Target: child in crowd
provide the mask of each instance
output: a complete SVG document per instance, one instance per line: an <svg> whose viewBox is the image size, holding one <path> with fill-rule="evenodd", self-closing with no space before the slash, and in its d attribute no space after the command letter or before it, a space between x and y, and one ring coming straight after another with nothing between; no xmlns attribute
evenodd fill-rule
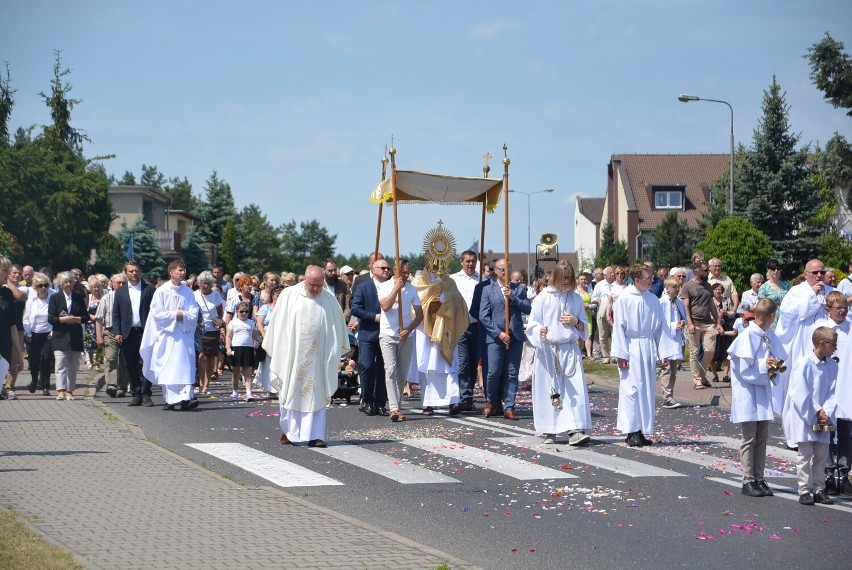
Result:
<svg viewBox="0 0 852 570"><path fill-rule="evenodd" d="M819 327L814 330L811 339L815 348L794 364L791 374L782 414L783 427L788 446L798 446L797 467L797 477L800 504L811 505L815 503L830 504L834 502L826 493L824 472L828 462L830 433L823 429L834 425L835 401L835 387L839 365L830 356L836 351L838 334L828 327Z"/></svg>
<svg viewBox="0 0 852 570"><path fill-rule="evenodd" d="M247 302L239 302L235 309L235 318L228 323L225 342L227 355L232 357L232 365L233 375L231 400L237 400L239 396L238 391L240 378L243 378L246 394L246 401L252 401L254 398L251 390L252 370L256 365L255 343L259 342L260 338L255 322L250 317L252 310Z"/></svg>
<svg viewBox="0 0 852 570"><path fill-rule="evenodd" d="M742 333L736 337L729 349L732 403L731 410L731 421L742 425L741 465L743 479L742 494L753 497L773 496L773 492L764 479L769 423L774 419L770 389L770 369L786 358L786 354L771 326L777 309L775 302L769 299L761 299L754 308L754 319Z"/></svg>
<svg viewBox="0 0 852 570"><path fill-rule="evenodd" d="M666 409L673 409L678 408L682 405L674 399L673 392L678 365L682 359L682 349L684 343L683 332L685 325L685 308L682 301L679 297L680 289L680 282L676 277L670 276L664 280L665 291L659 300L672 336L677 344L681 347L681 357L670 359L666 367L661 367L658 373L664 395L662 407Z"/></svg>

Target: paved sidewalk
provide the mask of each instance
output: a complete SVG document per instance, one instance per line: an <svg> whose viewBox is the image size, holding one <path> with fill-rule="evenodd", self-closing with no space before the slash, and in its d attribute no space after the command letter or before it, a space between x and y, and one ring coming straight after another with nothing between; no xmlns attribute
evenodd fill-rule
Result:
<svg viewBox="0 0 852 570"><path fill-rule="evenodd" d="M223 478L145 440L136 426L126 423L106 407L89 398L66 402L28 395L0 405L0 505L21 515L22 520L51 542L72 551L80 563L92 568L126 569L175 568L235 569L240 568L433 568L447 562L453 569L472 566L428 547L310 503L272 487L244 487ZM369 536L370 548L364 548L363 537Z"/></svg>

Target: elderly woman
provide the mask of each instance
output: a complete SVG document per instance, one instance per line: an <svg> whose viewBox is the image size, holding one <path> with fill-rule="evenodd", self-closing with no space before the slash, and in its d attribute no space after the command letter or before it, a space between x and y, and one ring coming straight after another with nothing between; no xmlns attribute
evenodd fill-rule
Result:
<svg viewBox="0 0 852 570"><path fill-rule="evenodd" d="M84 336L81 324L88 323L90 319L85 298L73 289L77 282L73 272L65 271L58 275L59 292L51 296L48 302L48 319L53 328L52 347L54 352L57 396L56 400L73 400L80 357L84 347Z"/></svg>
<svg viewBox="0 0 852 570"><path fill-rule="evenodd" d="M216 378L216 362L219 351L220 339L223 339L224 329L220 326L224 315L224 301L219 293L212 288L217 281L210 271L204 271L197 278L198 289L194 293L195 300L200 308L199 317L199 325L201 329L201 348L198 358L198 373L200 381L200 394L209 395L209 384L211 377Z"/></svg>
<svg viewBox="0 0 852 570"><path fill-rule="evenodd" d="M87 279L88 297L87 305L90 321L85 327L85 336L86 358L89 368L99 368L103 363L103 351L99 349L96 342L95 315L99 304L106 291L97 275L92 275Z"/></svg>
<svg viewBox="0 0 852 570"><path fill-rule="evenodd" d="M36 292L36 296L31 296L26 305L23 320L25 339L28 346L28 360L32 379L28 387L30 393L34 393L38 388L42 389L43 395L50 396L50 376L54 366L54 359L51 341L52 329L48 315L48 300L52 292L49 279L44 273L34 273L32 281L32 288Z"/></svg>
<svg viewBox="0 0 852 570"><path fill-rule="evenodd" d="M285 272L281 274L280 282L283 286L287 287L292 286L297 284L298 280L297 276L291 272Z"/></svg>
<svg viewBox="0 0 852 570"><path fill-rule="evenodd" d="M778 260L774 259L770 259L766 265L766 282L758 289L758 297L761 299L765 298L772 299L779 308L782 301L790 287L789 283L782 281L781 276L781 266ZM777 324L780 311L776 311L775 317L772 326L773 330Z"/></svg>

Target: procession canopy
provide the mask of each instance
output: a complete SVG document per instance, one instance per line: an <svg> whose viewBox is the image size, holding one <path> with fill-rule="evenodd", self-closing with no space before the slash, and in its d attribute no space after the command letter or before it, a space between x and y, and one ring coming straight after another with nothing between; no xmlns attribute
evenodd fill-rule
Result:
<svg viewBox="0 0 852 570"><path fill-rule="evenodd" d="M502 194L503 179L458 177L438 175L415 171L396 170L395 175L379 183L370 196L370 201L377 203L388 203L393 201L392 179L396 181L397 203L438 203L451 205L480 204L484 202L488 212L494 212Z"/></svg>

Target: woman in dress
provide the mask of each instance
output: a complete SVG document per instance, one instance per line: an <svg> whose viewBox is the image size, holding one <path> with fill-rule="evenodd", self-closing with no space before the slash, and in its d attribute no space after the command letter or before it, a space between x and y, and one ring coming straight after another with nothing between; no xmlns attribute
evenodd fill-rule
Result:
<svg viewBox="0 0 852 570"><path fill-rule="evenodd" d="M103 363L103 350L99 349L96 342L95 319L95 314L101 299L105 292L97 275L92 275L87 279L88 292L88 311L90 319L85 326L85 338L87 362L89 368L100 368Z"/></svg>
<svg viewBox="0 0 852 570"><path fill-rule="evenodd" d="M261 346L266 333L266 328L269 324L271 319L276 301L285 287L276 284L269 289L269 300L259 310L255 319L257 329L260 335L260 342ZM258 348L257 355L258 359L257 370L254 381L269 397L277 397L277 392L270 384L270 378L269 359L262 348ZM275 281L277 284L277 275L273 273L266 275L272 275L276 277Z"/></svg>
<svg viewBox="0 0 852 570"><path fill-rule="evenodd" d="M536 431L545 435L544 443L556 444L556 433L569 432L569 445L585 445L591 438L584 432L591 429L591 415L582 359L578 341L588 338L588 322L582 300L576 290L576 280L573 267L565 261L558 263L553 271L549 286L542 290L533 303L526 332L527 337L536 349L532 393L534 424Z"/></svg>
<svg viewBox="0 0 852 570"><path fill-rule="evenodd" d="M215 278L210 271L204 271L196 279L199 289L193 293L200 310L199 315L199 325L201 329L201 349L198 358L198 373L200 381L200 394L209 395L209 384L211 379L217 379L216 368L216 363L219 352L220 338L224 335L224 331L214 323L214 318L222 319L224 312L224 301L218 291L214 291Z"/></svg>
<svg viewBox="0 0 852 570"><path fill-rule="evenodd" d="M766 298L773 300L779 308L782 301L790 287L790 284L781 280L781 266L778 260L774 259L770 259L766 265L766 282L761 285L758 291L758 295L759 299ZM776 327L780 313L780 311L776 311L775 318L772 324L772 330Z"/></svg>
<svg viewBox="0 0 852 570"><path fill-rule="evenodd" d="M577 277L577 282L576 291L582 300L588 324L592 322L592 310L594 306L592 302L590 293L588 291L588 278L586 274L582 273ZM589 334L585 340L580 340L581 348L585 347L585 352L584 359L589 360L593 360L593 340Z"/></svg>
<svg viewBox="0 0 852 570"><path fill-rule="evenodd" d="M231 357L233 375L231 400L239 399L238 387L242 378L245 389L245 401L251 401L255 400L251 390L252 372L256 365L255 350L255 343L258 339L256 326L254 321L250 319L251 309L251 304L246 302L239 302L234 309L236 317L228 323L226 335L226 354Z"/></svg>
<svg viewBox="0 0 852 570"><path fill-rule="evenodd" d="M48 312L48 301L51 294L50 281L46 275L36 272L33 277L32 282L36 295L30 297L26 305L23 320L25 339L28 346L28 359L32 379L28 387L30 393L34 393L40 386L45 396L49 396L50 376L54 366L54 357L51 343L52 327L49 321Z"/></svg>
<svg viewBox="0 0 852 570"><path fill-rule="evenodd" d="M729 297L724 296L724 284L717 282L712 286L713 294L713 302L717 309L719 317L718 323L723 329L722 334L717 334L713 360L710 364L709 371L713 373L713 382L719 382L718 373L720 363L723 374L722 382L730 382L729 369L730 362L727 357L727 352L736 333L733 325L737 317L736 308Z"/></svg>
<svg viewBox="0 0 852 570"><path fill-rule="evenodd" d="M53 328L52 339L52 347L54 352L57 396L56 400L73 400L80 357L84 348L83 324L90 321L85 298L73 289L77 281L73 273L66 271L58 275L59 292L51 296L48 302L48 319Z"/></svg>

